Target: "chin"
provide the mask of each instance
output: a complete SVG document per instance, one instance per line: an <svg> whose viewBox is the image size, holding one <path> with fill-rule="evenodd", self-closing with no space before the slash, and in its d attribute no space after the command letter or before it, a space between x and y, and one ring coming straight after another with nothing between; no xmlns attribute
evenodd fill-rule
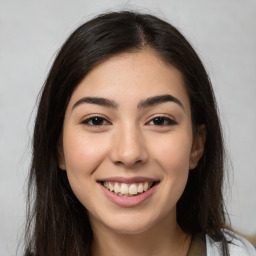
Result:
<svg viewBox="0 0 256 256"><path fill-rule="evenodd" d="M112 218L112 221L108 222L106 220L105 225L105 226L117 233L127 235L137 235L145 232L153 228L155 222L156 223L157 221L153 219L155 218L147 219L146 220L145 216L129 216L125 215L127 216L119 216L116 218Z"/></svg>
<svg viewBox="0 0 256 256"><path fill-rule="evenodd" d="M110 228L116 233L126 235L138 235L143 233L150 229L150 227L149 226L141 225L121 225L123 226L108 227Z"/></svg>

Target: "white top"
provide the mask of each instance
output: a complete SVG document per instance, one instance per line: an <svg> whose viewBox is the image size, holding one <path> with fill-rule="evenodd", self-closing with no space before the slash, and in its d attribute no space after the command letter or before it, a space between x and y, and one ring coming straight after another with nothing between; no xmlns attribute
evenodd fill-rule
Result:
<svg viewBox="0 0 256 256"><path fill-rule="evenodd" d="M247 240L236 234L228 230L225 230L224 233L228 241L231 240L231 243L229 243L229 248L230 256L256 256L256 251L254 247ZM206 236L206 240L207 256L222 256L221 249L221 244L222 243L213 241L207 234Z"/></svg>

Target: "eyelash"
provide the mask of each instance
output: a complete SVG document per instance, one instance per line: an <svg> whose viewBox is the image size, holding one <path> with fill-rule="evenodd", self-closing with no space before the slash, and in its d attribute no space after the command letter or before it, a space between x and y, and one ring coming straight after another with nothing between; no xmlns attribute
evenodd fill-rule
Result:
<svg viewBox="0 0 256 256"><path fill-rule="evenodd" d="M147 123L146 121L146 125L161 126L168 126L177 125L178 123L172 119L168 117L159 115L160 116L156 116L148 121ZM99 115L94 115L80 122L83 124L89 126L99 127L105 125L111 125L111 122L110 122L105 118ZM155 123L151 124L150 123L152 122L158 122L158 124ZM94 123L95 124L92 123L96 121L96 124Z"/></svg>
<svg viewBox="0 0 256 256"><path fill-rule="evenodd" d="M111 123L103 117L99 115L94 115L82 121L81 123L89 126L97 126L95 127L105 125L110 125ZM99 122L100 121L101 124L93 124L94 120L95 121L97 122L97 118ZM102 122L104 122L107 124L102 124Z"/></svg>
<svg viewBox="0 0 256 256"><path fill-rule="evenodd" d="M153 124L151 125L160 126L168 126L177 125L177 122L172 119L168 117L159 115L160 116L156 116L146 123L146 124L150 124L150 123L155 121L159 122L159 120L161 124Z"/></svg>

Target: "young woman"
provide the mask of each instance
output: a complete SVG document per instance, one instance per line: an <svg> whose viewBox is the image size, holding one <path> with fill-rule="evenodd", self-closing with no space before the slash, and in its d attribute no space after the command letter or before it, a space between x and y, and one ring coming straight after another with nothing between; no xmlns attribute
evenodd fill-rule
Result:
<svg viewBox="0 0 256 256"><path fill-rule="evenodd" d="M199 58L191 46L178 30L169 24L151 15L128 12L115 12L101 15L79 27L68 39L60 50L42 90L34 129L33 154L29 183L28 211L26 255L47 256L123 255L156 255L160 256L173 255L255 255L253 247L246 241L226 229L226 218L222 194L223 178L223 148L222 135L214 96L208 76Z"/></svg>

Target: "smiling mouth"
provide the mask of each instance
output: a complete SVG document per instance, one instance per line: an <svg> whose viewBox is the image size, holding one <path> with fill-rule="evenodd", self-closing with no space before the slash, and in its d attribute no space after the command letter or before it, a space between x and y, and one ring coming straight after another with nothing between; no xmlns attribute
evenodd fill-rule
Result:
<svg viewBox="0 0 256 256"><path fill-rule="evenodd" d="M128 183L124 183L109 181L102 181L101 184L107 189L113 193L120 196L127 197L133 197L143 193L147 191L157 184L160 182L151 182L145 181L147 182L132 183L126 184Z"/></svg>

